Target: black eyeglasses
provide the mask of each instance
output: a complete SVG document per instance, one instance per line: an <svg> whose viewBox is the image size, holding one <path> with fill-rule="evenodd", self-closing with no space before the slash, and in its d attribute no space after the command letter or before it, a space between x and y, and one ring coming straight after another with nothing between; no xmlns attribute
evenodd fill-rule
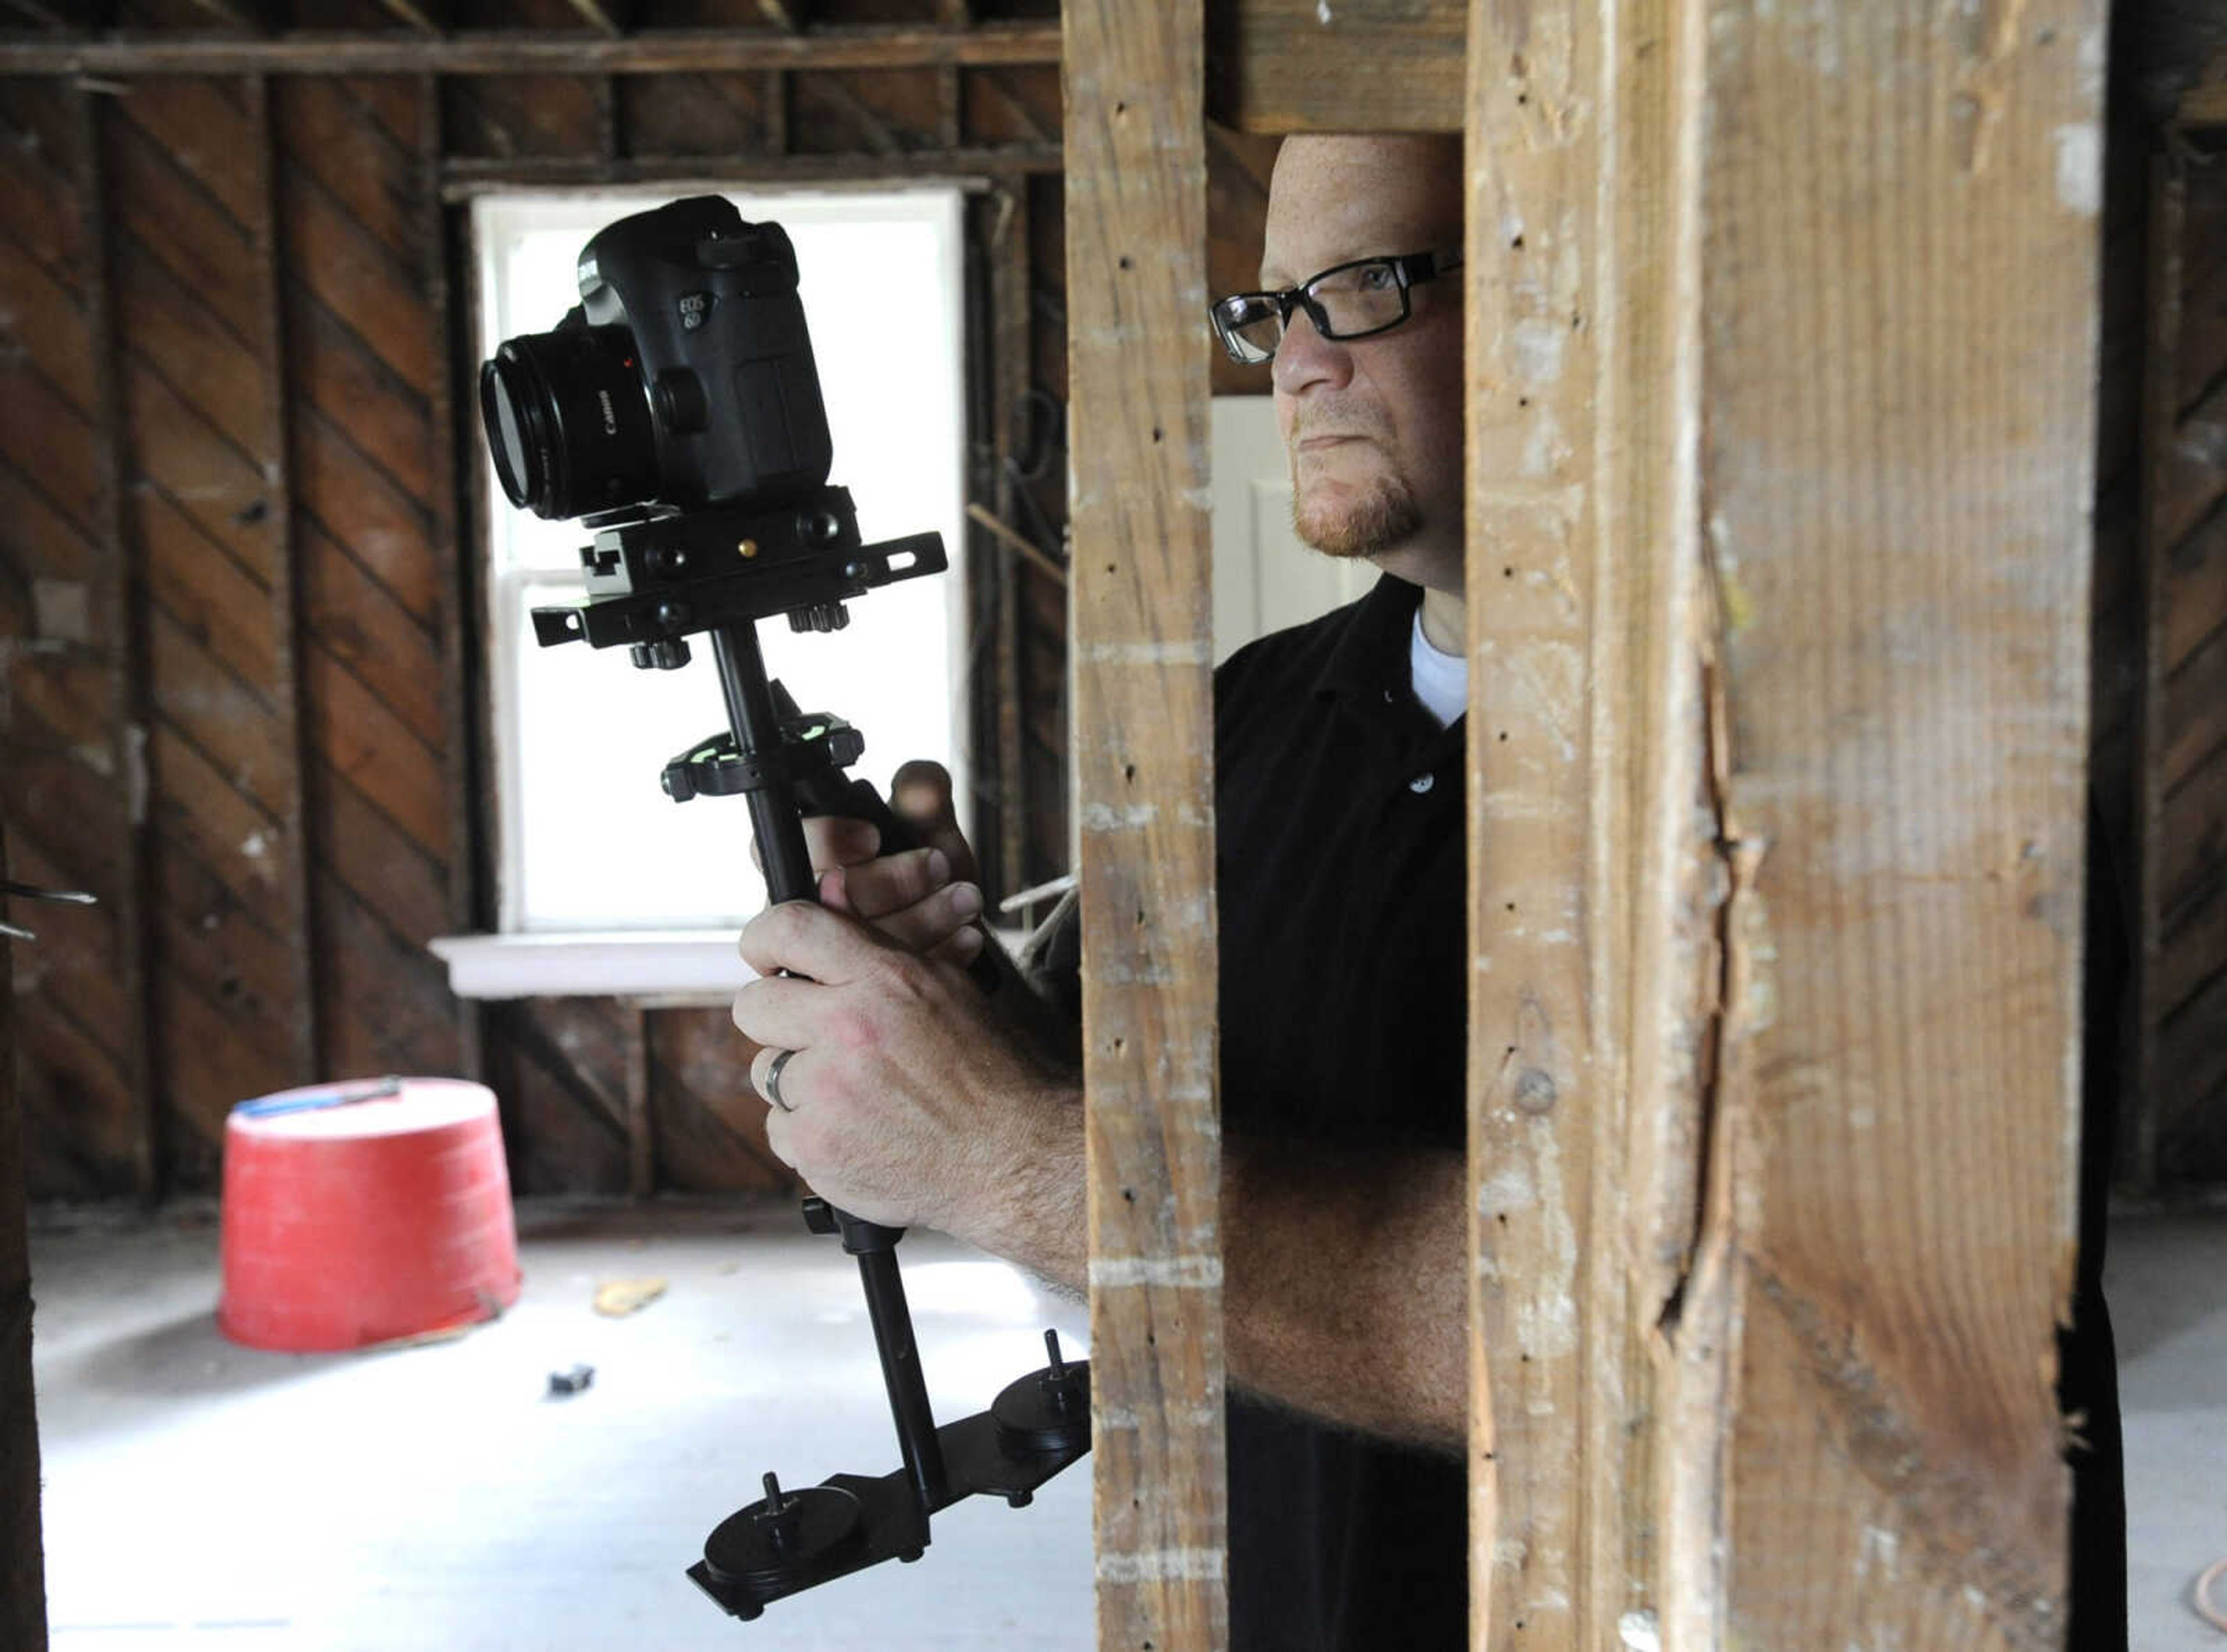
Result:
<svg viewBox="0 0 2227 1652"><path fill-rule="evenodd" d="M1213 302L1209 313L1216 334L1230 357L1241 364L1258 364L1272 360L1295 309L1304 309L1318 334L1326 340L1351 341L1385 332L1406 322L1411 312L1410 288L1462 265L1460 254L1424 252L1402 255L1358 259L1330 267L1294 287L1277 290L1235 294Z"/></svg>

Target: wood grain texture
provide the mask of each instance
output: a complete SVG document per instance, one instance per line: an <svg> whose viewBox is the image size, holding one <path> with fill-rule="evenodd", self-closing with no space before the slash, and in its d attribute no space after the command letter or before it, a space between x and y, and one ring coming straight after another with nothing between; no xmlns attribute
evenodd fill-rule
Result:
<svg viewBox="0 0 2227 1652"><path fill-rule="evenodd" d="M1708 5L1701 258L1703 543L1719 625L1712 729L1714 804L1732 873L1697 1282L1712 1279L1727 1306L1721 1325L1681 1326L1676 1381L1707 1403L1672 1412L1715 1426L1677 1441L1711 1525L1677 1578L1689 1609L1671 1624L1768 1646L1839 1642L2041 1648L2064 1639L2067 1488L2052 1376L2075 1263L2081 938L2103 8L2074 0L1949 12L1913 2L1810 15L1717 0Z"/></svg>
<svg viewBox="0 0 2227 1652"><path fill-rule="evenodd" d="M1681 206L1691 197L1694 53L1674 3L1578 3L1472 8L1468 160L1471 939L1477 959L1471 1005L1472 1643L1483 1648L1617 1645L1627 1613L1656 1611L1655 1328L1689 1251L1699 1164L1693 1049L1708 947L1708 845L1693 841L1702 724L1690 622L1694 603L1690 478L1674 469L1694 387L1679 372Z"/></svg>
<svg viewBox="0 0 2227 1652"><path fill-rule="evenodd" d="M1104 1652L1208 1652L1228 1640L1211 741L1208 382L1196 323L1204 305L1205 177L1198 0L1081 0L1066 7L1066 248L1070 402L1075 800L1080 825L1098 1634Z"/></svg>
<svg viewBox="0 0 2227 1652"><path fill-rule="evenodd" d="M1464 124L1465 8L1461 0L1211 0L1208 12L1208 105L1216 120L1248 132L1452 131Z"/></svg>
<svg viewBox="0 0 2227 1652"><path fill-rule="evenodd" d="M2071 4L1949 15L1914 4L1797 15L1720 0L1477 4L1471 16L1472 1010L1474 1637L1483 1646L2044 1646L2062 1642L2065 1491L2052 1375L2073 1260L2095 271L2101 10Z"/></svg>

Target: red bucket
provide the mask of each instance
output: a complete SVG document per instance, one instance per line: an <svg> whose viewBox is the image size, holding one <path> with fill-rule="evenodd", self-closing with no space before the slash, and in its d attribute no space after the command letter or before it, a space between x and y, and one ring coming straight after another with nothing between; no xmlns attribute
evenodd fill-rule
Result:
<svg viewBox="0 0 2227 1652"><path fill-rule="evenodd" d="M248 1347L291 1351L342 1350L435 1332L492 1317L516 1301L520 1288L514 1217L495 1096L486 1087L460 1080L413 1077L285 1091L236 1107L227 1122L221 1209L222 1289L217 1319L225 1336Z"/></svg>

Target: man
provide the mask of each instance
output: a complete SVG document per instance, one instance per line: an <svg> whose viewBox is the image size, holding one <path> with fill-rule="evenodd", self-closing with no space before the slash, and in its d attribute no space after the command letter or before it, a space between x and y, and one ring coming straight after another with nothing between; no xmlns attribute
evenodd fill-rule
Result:
<svg viewBox="0 0 2227 1652"><path fill-rule="evenodd" d="M1462 317L1459 279L1439 279L1462 248L1459 143L1445 138L1294 137L1282 147L1273 179L1259 292L1217 302L1215 325L1235 355L1269 359L1301 537L1328 555L1368 558L1388 576L1362 603L1242 649L1216 675L1226 1348L1235 1394L1229 1419L1231 1641L1239 1652L1465 1646L1464 1030ZM764 914L743 933L743 954L763 974L789 968L809 980L760 979L737 998L737 1024L763 1045L752 1078L778 1104L769 1139L819 1193L870 1220L941 1228L1080 1292L1086 1271L1080 1086L1010 1025L957 967L979 948L966 849L949 826L948 790L932 795L935 848L877 860L871 832L853 824L815 824L826 910L792 904ZM2066 1359L2065 1403L2093 1447L2077 1453L2072 1644L2087 1652L2125 1645L2116 1401L2091 1231ZM2108 1131L2090 1138L2089 1169L2109 1164ZM2091 1176L2090 1229L2103 1205Z"/></svg>
<svg viewBox="0 0 2227 1652"><path fill-rule="evenodd" d="M1216 674L1226 1346L1235 1397L1229 1422L1232 1644L1267 1650L1465 1645L1464 1050L1462 300L1460 143L1452 138L1297 137L1285 144L1273 178L1259 293L1218 303L1216 326L1233 354L1269 360L1301 536L1330 555L1368 558L1388 575L1362 603L1244 649ZM1013 1030L956 966L977 944L960 925L980 908L960 842L876 861L870 832L822 823L814 839L831 911L794 904L765 913L743 933L743 953L762 976L737 998L737 1024L762 1046L752 1080L777 1102L769 1140L818 1193L866 1219L938 1228L1082 1291L1087 1236L1079 1083Z"/></svg>

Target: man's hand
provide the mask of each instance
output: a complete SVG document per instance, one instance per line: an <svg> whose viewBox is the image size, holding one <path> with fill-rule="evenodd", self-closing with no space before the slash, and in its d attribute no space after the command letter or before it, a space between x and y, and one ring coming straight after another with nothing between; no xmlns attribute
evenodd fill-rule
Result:
<svg viewBox="0 0 2227 1652"><path fill-rule="evenodd" d="M742 932L742 955L760 974L735 998L734 1023L760 1046L750 1075L762 1095L775 1055L789 1050L779 1080L782 1104L769 1119L769 1145L820 1195L856 1216L890 1226L932 1225L1059 1278L1080 1271L1082 1137L1079 1091L1038 1064L960 966L916 953L848 914L790 902L763 912Z"/></svg>
<svg viewBox="0 0 2227 1652"><path fill-rule="evenodd" d="M939 763L917 760L900 767L891 782L890 807L913 830L922 847L882 857L880 832L870 823L840 817L810 817L804 822L807 844L821 902L833 909L853 913L903 948L964 966L980 953L987 938L977 921L984 906L973 854L955 820L949 775Z"/></svg>

